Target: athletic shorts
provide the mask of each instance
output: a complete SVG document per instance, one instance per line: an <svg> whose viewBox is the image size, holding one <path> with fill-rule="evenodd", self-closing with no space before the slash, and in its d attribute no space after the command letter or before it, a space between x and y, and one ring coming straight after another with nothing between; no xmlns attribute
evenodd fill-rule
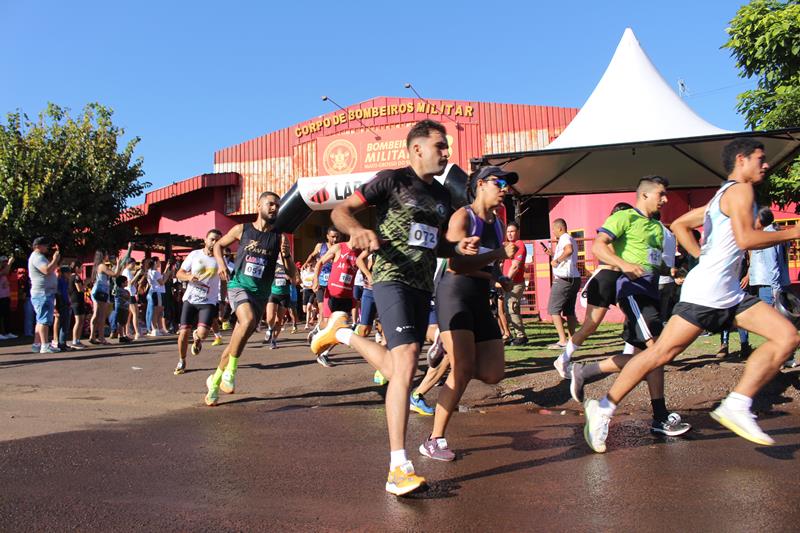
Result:
<svg viewBox="0 0 800 533"><path fill-rule="evenodd" d="M330 317L333 312L341 311L350 314L354 305L352 298L338 298L327 295L323 301L322 314L324 319Z"/></svg>
<svg viewBox="0 0 800 533"><path fill-rule="evenodd" d="M101 291L91 292L91 297L92 301L96 303L98 302L105 303L109 302L110 298L109 293Z"/></svg>
<svg viewBox="0 0 800 533"><path fill-rule="evenodd" d="M489 281L451 273L445 272L438 284L436 292L436 312L438 316L438 323L440 331L446 331L465 330L474 332L475 343L493 340L501 338L501 334L497 321L493 315L490 304Z"/></svg>
<svg viewBox="0 0 800 533"><path fill-rule="evenodd" d="M238 287L228 287L228 298L233 314L239 306L246 303L251 305L256 325L259 322L264 312L266 302L253 293Z"/></svg>
<svg viewBox="0 0 800 533"><path fill-rule="evenodd" d="M364 289L361 300L361 307L359 320L359 324L368 326L372 326L373 322L377 315L377 310L375 302L373 290L371 289Z"/></svg>
<svg viewBox="0 0 800 533"><path fill-rule="evenodd" d="M327 287L328 286L320 286L316 292L316 298L318 303L320 303L324 300Z"/></svg>
<svg viewBox="0 0 800 533"><path fill-rule="evenodd" d="M618 305L625 315L626 319L623 327L622 338L628 343L640 349L645 349L648 340L657 338L661 334L663 327L660 310L660 302L646 295L637 294L627 296L619 301Z"/></svg>
<svg viewBox="0 0 800 533"><path fill-rule="evenodd" d="M183 302L180 321L180 329L189 329L195 326L209 328L218 312L216 304L194 304L187 302Z"/></svg>
<svg viewBox="0 0 800 533"><path fill-rule="evenodd" d="M270 294L268 299L268 303L276 304L285 308L290 308L291 304L290 295L288 294Z"/></svg>
<svg viewBox="0 0 800 533"><path fill-rule="evenodd" d="M303 289L303 298L302 300L303 306L316 302L316 296L315 292L311 289Z"/></svg>
<svg viewBox="0 0 800 533"><path fill-rule="evenodd" d="M598 270L590 279L587 283L583 293L586 299L586 303L595 307L608 309L612 305L616 304L616 282L622 272L604 268Z"/></svg>
<svg viewBox="0 0 800 533"><path fill-rule="evenodd" d="M575 305L578 292L580 288L580 278L571 278L565 279L554 277L548 304L548 314L555 315L561 314L565 316L575 316Z"/></svg>
<svg viewBox="0 0 800 533"><path fill-rule="evenodd" d="M363 294L364 288L363 286L358 285L354 285L353 290L353 299L356 300L361 300Z"/></svg>
<svg viewBox="0 0 800 533"><path fill-rule="evenodd" d="M696 304L685 302L678 302L673 309L673 315L677 315L696 326L712 333L717 333L732 330L735 317L761 301L758 297L750 294L746 294L743 300L739 303L731 308L723 309L712 308Z"/></svg>
<svg viewBox="0 0 800 533"><path fill-rule="evenodd" d="M164 297L163 299L164 293L159 293L153 292L149 294L150 301L151 301L153 306L156 307L163 306L164 304Z"/></svg>
<svg viewBox="0 0 800 533"><path fill-rule="evenodd" d="M424 343L427 330L431 293L410 286L400 282L389 281L373 284L373 294L389 350L402 345L416 343L421 347Z"/></svg>

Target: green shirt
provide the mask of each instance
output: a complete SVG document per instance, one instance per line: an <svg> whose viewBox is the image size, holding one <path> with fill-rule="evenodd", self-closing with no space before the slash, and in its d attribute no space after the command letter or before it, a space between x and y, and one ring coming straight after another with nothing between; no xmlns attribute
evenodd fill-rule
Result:
<svg viewBox="0 0 800 533"><path fill-rule="evenodd" d="M663 241L663 230L661 224L657 221L645 216L635 208L619 211L607 218L598 232L602 232L612 237L612 245L617 256L629 263L639 265L650 272L654 272L660 269L662 263Z"/></svg>

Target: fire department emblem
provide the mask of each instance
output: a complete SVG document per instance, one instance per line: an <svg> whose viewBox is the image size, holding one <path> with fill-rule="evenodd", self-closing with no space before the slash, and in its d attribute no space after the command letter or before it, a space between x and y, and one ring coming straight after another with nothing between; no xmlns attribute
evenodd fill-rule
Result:
<svg viewBox="0 0 800 533"><path fill-rule="evenodd" d="M328 145L325 149L323 156L323 165L326 171L329 175L340 174L347 174L353 172L357 163L357 152L355 147L350 141L343 139L337 139Z"/></svg>

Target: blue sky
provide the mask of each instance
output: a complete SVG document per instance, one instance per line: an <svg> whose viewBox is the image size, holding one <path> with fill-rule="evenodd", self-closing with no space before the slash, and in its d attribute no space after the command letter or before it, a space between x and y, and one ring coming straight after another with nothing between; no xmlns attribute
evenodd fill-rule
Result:
<svg viewBox="0 0 800 533"><path fill-rule="evenodd" d="M0 16L4 29L4 53L0 54L0 113L20 109L35 116L49 101L78 110L87 102L98 101L115 109L115 122L142 139L136 154L144 158L145 178L156 187L213 170L213 151L333 110L320 96L328 95L344 106L377 96L413 96L402 85L409 80L425 98L451 99L581 107L604 71L626 26L632 27L647 54L671 84L684 79L690 92L687 103L709 122L725 129L742 130L745 124L736 111L736 95L755 84L740 78L728 51L719 48L727 41L725 29L742 2L724 0L655 2L634 1L494 2L265 2L31 2L0 0Z"/></svg>

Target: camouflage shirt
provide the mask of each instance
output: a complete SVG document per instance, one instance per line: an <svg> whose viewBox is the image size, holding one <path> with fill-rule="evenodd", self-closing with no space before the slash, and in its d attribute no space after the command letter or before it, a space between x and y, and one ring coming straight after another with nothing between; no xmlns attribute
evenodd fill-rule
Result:
<svg viewBox="0 0 800 533"><path fill-rule="evenodd" d="M357 192L369 205L377 207L377 233L382 242L376 254L376 259L373 269L373 282L400 282L415 288L429 292L433 292L433 278L436 265L436 246L444 239L448 222L452 212L449 192L437 181L428 184L418 177L411 167L401 169L385 170L378 173L375 178L361 187Z"/></svg>

